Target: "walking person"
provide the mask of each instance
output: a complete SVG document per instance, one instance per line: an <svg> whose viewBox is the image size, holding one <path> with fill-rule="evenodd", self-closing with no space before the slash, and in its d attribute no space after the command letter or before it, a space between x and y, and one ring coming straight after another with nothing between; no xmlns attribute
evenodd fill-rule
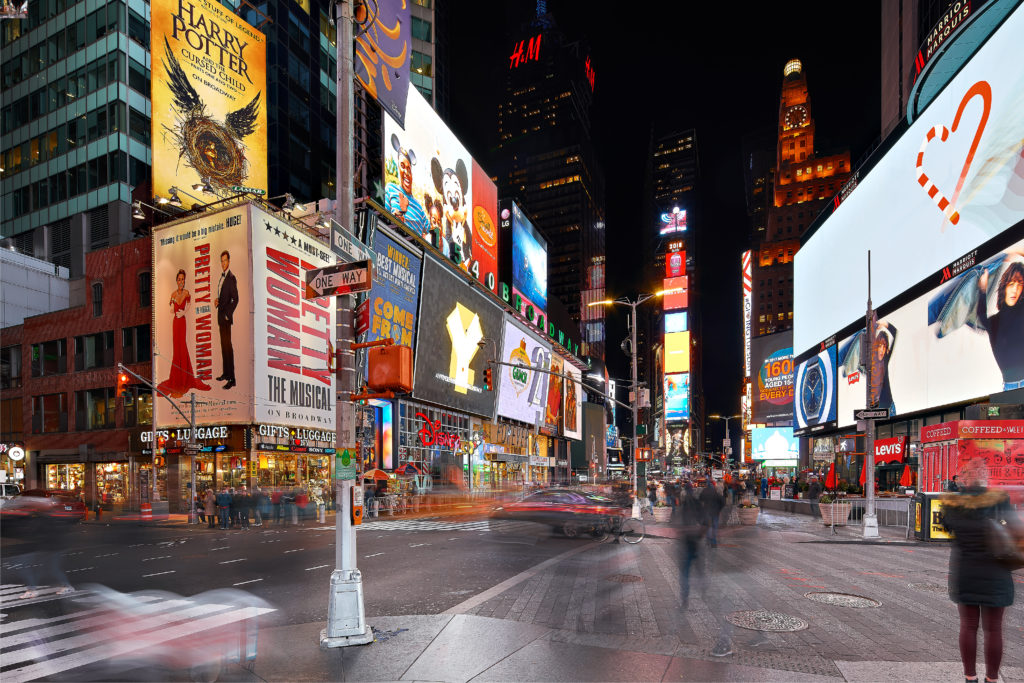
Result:
<svg viewBox="0 0 1024 683"><path fill-rule="evenodd" d="M208 528L213 529L216 525L217 508L216 503L216 494L215 496L212 486L205 491L203 500L204 510L207 518Z"/></svg>
<svg viewBox="0 0 1024 683"><path fill-rule="evenodd" d="M704 511L696 492L688 480L679 495L679 510L682 536L681 551L681 603L684 610L688 609L691 584L691 573L695 567L698 575L703 581L703 567L700 562L700 542L706 532Z"/></svg>
<svg viewBox="0 0 1024 683"><path fill-rule="evenodd" d="M700 501L705 517L705 525L708 531L707 534L710 547L717 547L719 519L724 505L724 500L713 479L709 477L703 490L700 494Z"/></svg>
<svg viewBox="0 0 1024 683"><path fill-rule="evenodd" d="M230 524L231 504L232 498L228 489L225 486L216 497L216 503L219 515L220 528L225 530L229 528Z"/></svg>
<svg viewBox="0 0 1024 683"><path fill-rule="evenodd" d="M954 534L949 569L949 596L957 604L959 615L959 646L966 682L977 681L976 659L977 655L977 631L980 620L984 635L985 682L994 683L998 680L1003 651L1002 627L1005 610L1014 603L1014 584L1010 569L996 560L992 553L986 528L994 521L1004 523L1018 545L1024 545L1024 529L1013 509L1005 492L987 488L987 469L983 461L977 459L968 463L964 477L964 484L959 493L947 493L941 497L943 525Z"/></svg>
<svg viewBox="0 0 1024 683"><path fill-rule="evenodd" d="M240 528L247 530L250 528L250 516L253 505L253 499L247 489L244 487L240 489L239 514L239 520Z"/></svg>
<svg viewBox="0 0 1024 683"><path fill-rule="evenodd" d="M280 488L275 488L272 492L270 499L273 509L273 520L275 524L280 524L283 518L282 505L282 499L283 493Z"/></svg>
<svg viewBox="0 0 1024 683"><path fill-rule="evenodd" d="M239 519L241 507L241 491L232 487L230 490L231 503L230 504L230 524L232 528L239 524Z"/></svg>

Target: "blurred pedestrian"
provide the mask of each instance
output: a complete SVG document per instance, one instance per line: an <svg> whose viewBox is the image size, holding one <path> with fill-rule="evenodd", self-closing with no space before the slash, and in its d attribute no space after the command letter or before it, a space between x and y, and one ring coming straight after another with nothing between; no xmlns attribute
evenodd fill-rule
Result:
<svg viewBox="0 0 1024 683"><path fill-rule="evenodd" d="M275 524L279 523L283 520L282 501L283 491L279 488L274 488L270 498L273 509L273 519Z"/></svg>
<svg viewBox="0 0 1024 683"><path fill-rule="evenodd" d="M950 492L959 492L960 489L957 480L957 475L954 475L948 484L947 489Z"/></svg>
<svg viewBox="0 0 1024 683"><path fill-rule="evenodd" d="M216 495L215 495L212 487L206 489L203 500L204 510L207 518L208 528L215 528L216 524Z"/></svg>
<svg viewBox="0 0 1024 683"><path fill-rule="evenodd" d="M57 595L64 595L74 591L62 568L63 553L67 550L66 543L74 524L66 520L55 518L43 513L34 516L25 521L24 526L17 527L16 532L24 533L24 542L19 546L15 546L22 554L16 558L15 568L21 570L27 590L19 595L19 599L31 599L39 596L39 587L44 584L62 586L57 591ZM10 526L8 521L5 525L5 534ZM4 553L6 561L9 552Z"/></svg>
<svg viewBox="0 0 1024 683"><path fill-rule="evenodd" d="M987 469L982 459L975 459L965 466L965 487L954 495L946 494L941 497L943 523L953 534L953 546L950 554L949 597L959 608L959 646L966 681L976 681L977 633L979 619L985 636L984 653L987 681L993 683L998 680L1003 651L1002 626L1005 610L1014 603L1014 584L1010 569L994 558L988 526L1003 523L1018 545L1024 548L1024 530L1004 491L987 488Z"/></svg>
<svg viewBox="0 0 1024 683"><path fill-rule="evenodd" d="M700 562L700 543L706 532L704 511L696 492L687 480L679 497L679 505L681 540L681 602L683 610L688 609L691 584L691 572L695 566L699 575L703 579L703 568Z"/></svg>
<svg viewBox="0 0 1024 683"><path fill-rule="evenodd" d="M231 521L231 504L232 498L229 489L224 486L216 497L216 502L218 510L220 525L220 529L228 529Z"/></svg>
<svg viewBox="0 0 1024 683"><path fill-rule="evenodd" d="M193 505L196 511L199 523L205 523L206 519L205 508L202 495L203 494L197 493L194 497Z"/></svg>
<svg viewBox="0 0 1024 683"><path fill-rule="evenodd" d="M250 528L250 516L253 505L253 501L252 497L246 488L242 487L239 492L239 499L238 503L239 519L238 519L240 528L247 530Z"/></svg>
<svg viewBox="0 0 1024 683"><path fill-rule="evenodd" d="M230 524L232 528L240 525L239 515L240 515L242 500L241 490L232 487L230 491L231 498L230 509Z"/></svg>
<svg viewBox="0 0 1024 683"><path fill-rule="evenodd" d="M700 494L700 501L705 517L705 523L709 544L712 548L717 547L719 519L724 505L724 500L713 479L709 477L703 490Z"/></svg>

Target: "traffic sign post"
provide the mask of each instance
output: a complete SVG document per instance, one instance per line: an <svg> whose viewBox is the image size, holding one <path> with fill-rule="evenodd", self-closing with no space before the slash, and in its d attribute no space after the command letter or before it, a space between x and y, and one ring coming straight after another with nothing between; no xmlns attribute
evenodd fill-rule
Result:
<svg viewBox="0 0 1024 683"><path fill-rule="evenodd" d="M368 291L372 284L372 262L368 260L358 262L341 264L307 271L304 298L309 299Z"/></svg>

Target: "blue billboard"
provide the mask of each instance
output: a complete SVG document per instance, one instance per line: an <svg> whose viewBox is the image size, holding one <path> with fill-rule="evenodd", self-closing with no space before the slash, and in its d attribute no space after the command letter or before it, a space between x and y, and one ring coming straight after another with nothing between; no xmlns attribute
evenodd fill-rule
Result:
<svg viewBox="0 0 1024 683"><path fill-rule="evenodd" d="M513 202L512 207L512 278L513 294L521 295L525 305L532 305L537 314L545 314L547 306L547 243L523 212Z"/></svg>
<svg viewBox="0 0 1024 683"><path fill-rule="evenodd" d="M368 312L369 324L364 341L375 341L390 337L398 344L413 347L416 325L422 259L407 247L406 243L393 239L379 229L374 232L373 247L377 257L373 275L373 281L368 300Z"/></svg>
<svg viewBox="0 0 1024 683"><path fill-rule="evenodd" d="M689 373L665 374L664 380L665 410L665 419L667 423L689 421Z"/></svg>
<svg viewBox="0 0 1024 683"><path fill-rule="evenodd" d="M799 440L794 434L793 427L761 428L756 426L752 431L752 448L751 459L758 461L794 461L793 465L799 457Z"/></svg>

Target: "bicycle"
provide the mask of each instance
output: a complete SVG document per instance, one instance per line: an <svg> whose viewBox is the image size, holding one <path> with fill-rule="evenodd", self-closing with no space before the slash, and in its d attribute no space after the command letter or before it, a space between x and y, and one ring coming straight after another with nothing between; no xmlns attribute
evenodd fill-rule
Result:
<svg viewBox="0 0 1024 683"><path fill-rule="evenodd" d="M645 525L643 519L637 519L627 515L614 515L606 518L600 525L596 526L592 533L593 537L600 542L607 540L613 534L627 543L634 544L639 543L645 536Z"/></svg>

